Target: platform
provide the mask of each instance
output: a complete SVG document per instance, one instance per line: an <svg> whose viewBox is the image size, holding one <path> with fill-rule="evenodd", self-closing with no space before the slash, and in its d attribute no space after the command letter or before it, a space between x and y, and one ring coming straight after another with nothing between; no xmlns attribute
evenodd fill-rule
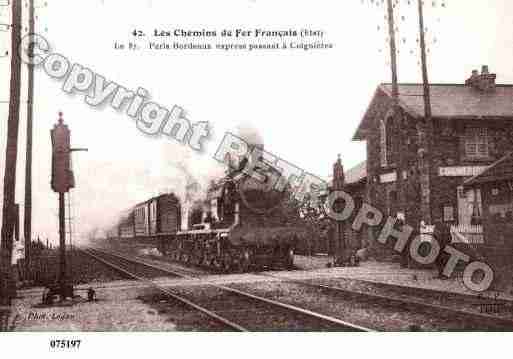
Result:
<svg viewBox="0 0 513 359"><path fill-rule="evenodd" d="M326 268L327 264L333 262L332 258L328 256L314 256L310 257L296 256L295 264L299 269L311 271L309 276L314 275L330 277L341 277L351 279L357 279L413 287L471 295L476 295L480 294L467 289L460 278L453 278L444 280L436 278L438 274L436 270L416 269L401 268L398 263L369 261L363 262L357 267ZM513 300L513 288L510 287L509 290L500 292L500 298L507 300ZM483 295L493 297L497 291L487 291Z"/></svg>

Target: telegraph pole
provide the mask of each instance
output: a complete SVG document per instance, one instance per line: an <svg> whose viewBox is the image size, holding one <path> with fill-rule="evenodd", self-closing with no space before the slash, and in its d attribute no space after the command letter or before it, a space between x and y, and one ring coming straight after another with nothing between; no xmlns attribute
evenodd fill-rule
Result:
<svg viewBox="0 0 513 359"><path fill-rule="evenodd" d="M11 41L10 94L6 150L3 194L4 196L3 204L0 255L0 305L6 306L10 305L11 301L12 275L11 268L13 241L13 234L15 222L14 214L16 181L16 173L18 142L20 102L21 72L21 59L17 54L19 45L21 41L22 13L21 1L11 1L12 9Z"/></svg>
<svg viewBox="0 0 513 359"><path fill-rule="evenodd" d="M395 31L394 9L392 0L387 0L387 6L390 48L391 69L392 77L392 115L394 126L397 126L400 130L400 134L396 140L398 141L398 154L399 156L397 165L396 178L397 189L400 211L403 211L404 217L406 217L406 190L405 181L403 174L406 168L406 155L407 151L404 145L405 143L405 127L402 120L403 120L399 103L399 91L397 65L397 51Z"/></svg>
<svg viewBox="0 0 513 359"><path fill-rule="evenodd" d="M25 193L24 216L25 261L25 270L28 274L30 266L30 256L32 232L32 157L33 153L32 148L33 124L33 120L34 74L34 64L27 64L28 68L28 88L27 111L27 125L26 156L25 179ZM34 17L34 0L30 0L29 5L29 34L33 34L35 30ZM31 44L29 50L29 56L33 58L33 44Z"/></svg>
<svg viewBox="0 0 513 359"><path fill-rule="evenodd" d="M418 131L420 140L419 158L421 194L421 218L428 224L432 224L431 195L431 184L432 180L431 165L431 152L433 133L430 90L428 77L427 62L423 6L423 0L418 0L419 25L420 29L420 44L423 82L424 114L424 123L420 124Z"/></svg>
<svg viewBox="0 0 513 359"><path fill-rule="evenodd" d="M394 115L395 115L399 106L399 90L398 85L397 62L397 49L395 35L395 31L394 10L392 0L387 0L387 12L389 32L390 51L391 61L392 83L392 97L394 104Z"/></svg>

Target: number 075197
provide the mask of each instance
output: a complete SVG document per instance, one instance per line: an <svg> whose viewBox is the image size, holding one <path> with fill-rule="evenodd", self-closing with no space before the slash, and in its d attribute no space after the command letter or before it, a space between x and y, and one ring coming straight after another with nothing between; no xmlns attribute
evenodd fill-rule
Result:
<svg viewBox="0 0 513 359"><path fill-rule="evenodd" d="M79 349L81 344L81 340L71 340L60 339L56 340L50 340L50 348L55 349Z"/></svg>

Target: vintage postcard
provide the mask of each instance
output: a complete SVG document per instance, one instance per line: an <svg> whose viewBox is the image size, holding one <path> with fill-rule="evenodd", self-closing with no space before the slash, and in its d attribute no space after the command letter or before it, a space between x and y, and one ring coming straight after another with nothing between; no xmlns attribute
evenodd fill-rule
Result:
<svg viewBox="0 0 513 359"><path fill-rule="evenodd" d="M110 332L130 347L142 341L177 341L182 332L196 332L181 344L227 332L260 332L243 340L253 340L264 332L285 335L296 350L320 333L334 342L369 340L370 332L401 332L413 341L420 331L442 340L448 332L511 332L513 328L513 3L506 0L471 1L453 0L319 0L135 0L0 0L0 178L1 190L0 305L0 344L44 334L44 351L82 352L96 333ZM307 350L297 355L316 355Z"/></svg>

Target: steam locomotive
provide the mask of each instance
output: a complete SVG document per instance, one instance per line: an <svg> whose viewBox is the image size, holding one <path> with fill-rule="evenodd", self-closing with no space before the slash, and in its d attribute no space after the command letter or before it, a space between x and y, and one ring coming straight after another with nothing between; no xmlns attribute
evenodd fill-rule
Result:
<svg viewBox="0 0 513 359"><path fill-rule="evenodd" d="M178 198L173 194L164 194L139 204L124 214L109 236L122 239L133 239L158 246L160 252L176 260L191 264L211 267L224 272L243 272L254 269L283 267L292 268L294 259L294 249L297 242L304 239L308 234L301 224L298 212L289 203L290 196L288 191L277 189L277 185L283 180L279 171L269 166L262 168L254 167L253 170L258 172L258 176L252 176L244 171L249 159L245 157L236 170L232 168L223 178L211 183L204 199L195 203L187 212L187 230L181 230L182 214L182 206Z"/></svg>

